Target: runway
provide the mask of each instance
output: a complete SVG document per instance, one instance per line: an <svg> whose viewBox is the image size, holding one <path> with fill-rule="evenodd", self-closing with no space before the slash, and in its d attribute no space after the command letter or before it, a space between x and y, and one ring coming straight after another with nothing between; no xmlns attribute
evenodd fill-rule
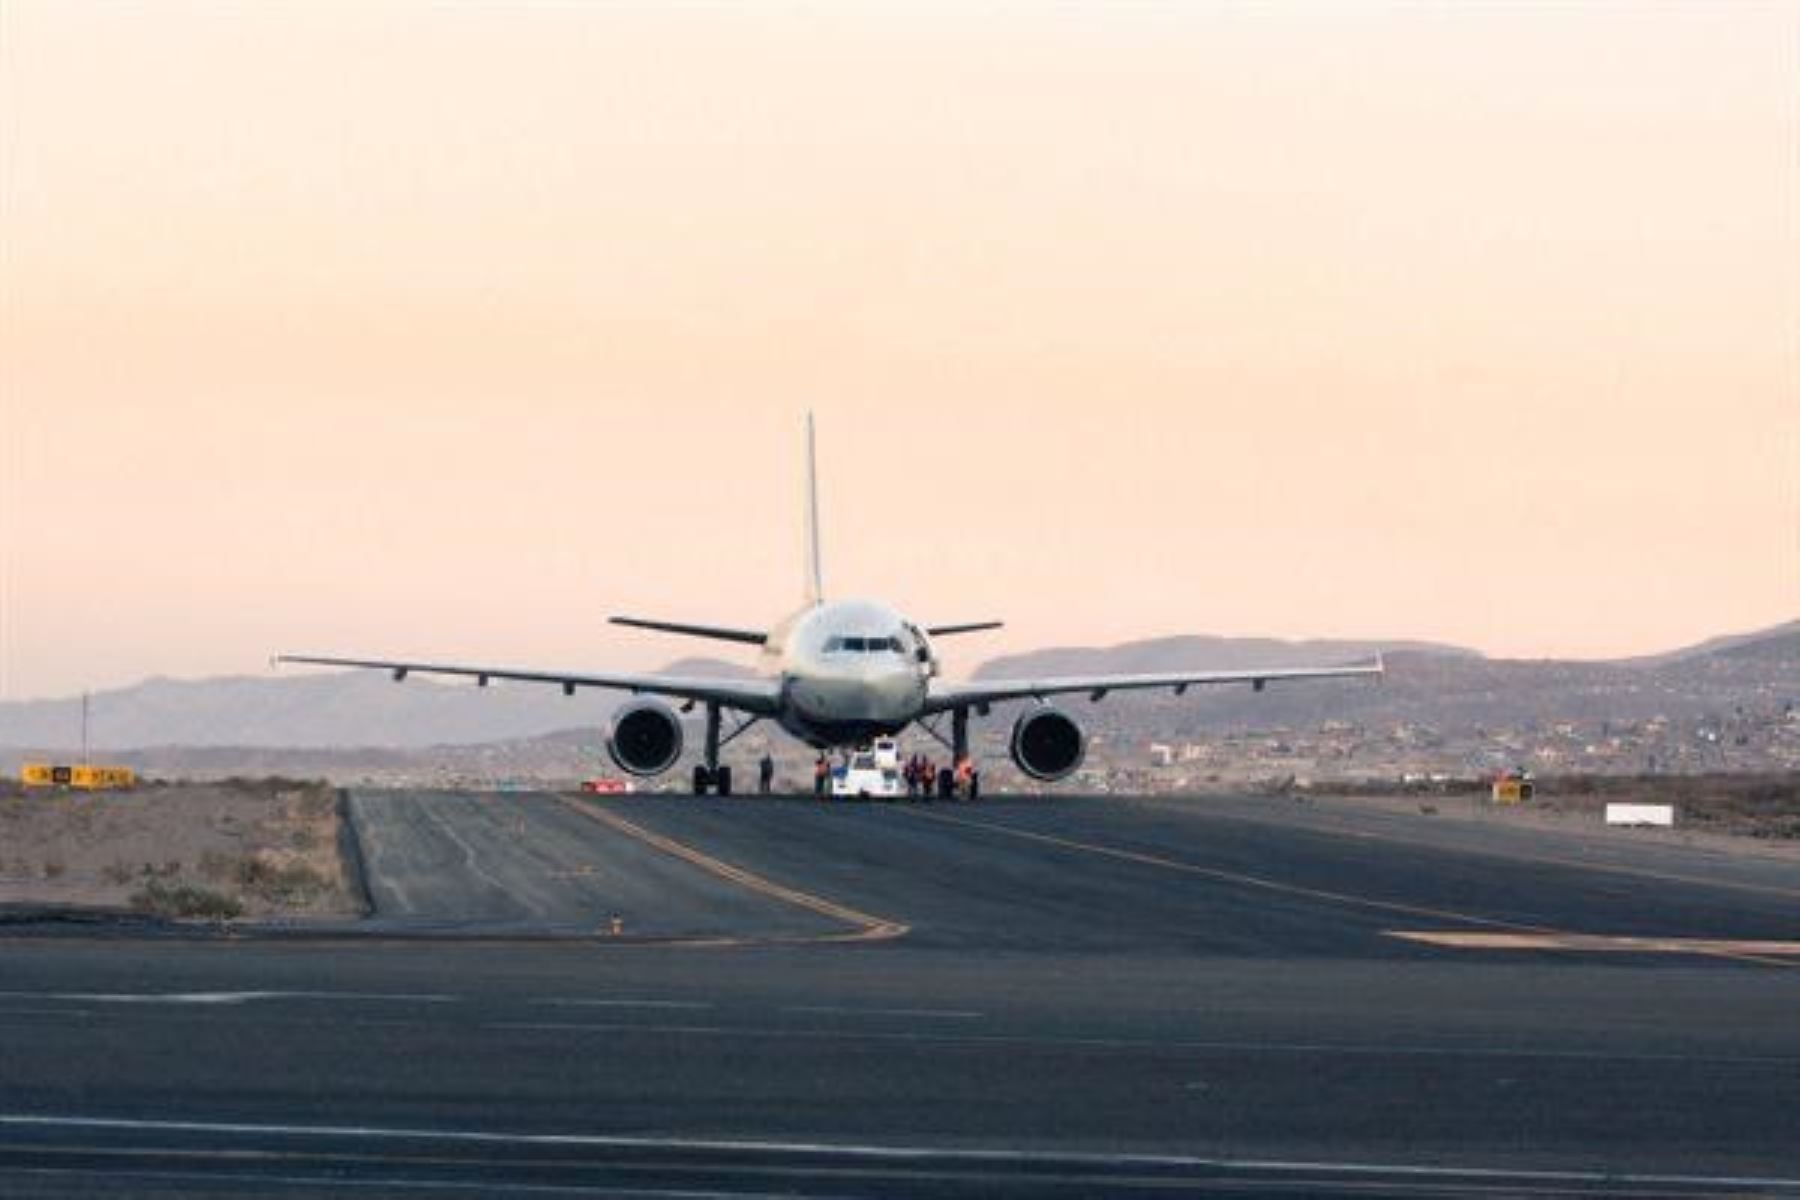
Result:
<svg viewBox="0 0 1800 1200"><path fill-rule="evenodd" d="M1800 1193L1800 876L1788 862L1263 800L1017 799L969 805L824 805L796 799L608 798L411 793L357 795L352 802L376 911L357 934L241 938L13 936L0 949L0 1195L10 1196L291 1194L930 1195L1376 1191L1439 1194Z"/></svg>

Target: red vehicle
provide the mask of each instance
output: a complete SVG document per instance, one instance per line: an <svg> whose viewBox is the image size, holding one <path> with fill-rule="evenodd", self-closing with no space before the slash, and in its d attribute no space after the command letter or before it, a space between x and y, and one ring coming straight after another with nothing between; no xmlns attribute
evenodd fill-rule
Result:
<svg viewBox="0 0 1800 1200"><path fill-rule="evenodd" d="M629 782L615 779L601 778L583 780L579 789L585 793L612 794L628 794L634 790Z"/></svg>

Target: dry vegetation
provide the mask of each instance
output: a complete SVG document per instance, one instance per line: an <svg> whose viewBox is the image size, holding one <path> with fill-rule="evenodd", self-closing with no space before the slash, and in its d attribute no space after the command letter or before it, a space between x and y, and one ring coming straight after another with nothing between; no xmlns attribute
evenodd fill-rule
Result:
<svg viewBox="0 0 1800 1200"><path fill-rule="evenodd" d="M1800 839L1800 774L1615 777L1578 775L1545 780L1534 803L1552 811L1599 814L1607 803L1674 804L1679 827L1769 839Z"/></svg>
<svg viewBox="0 0 1800 1200"><path fill-rule="evenodd" d="M358 911L356 892L339 851L337 794L324 783L271 778L196 784L152 783L129 792L91 793L21 789L13 782L0 789L0 904L132 909L167 917L221 919L241 917L351 915Z"/></svg>
<svg viewBox="0 0 1800 1200"><path fill-rule="evenodd" d="M1608 803L1674 804L1677 828L1779 841L1800 840L1800 773L1619 776L1589 775L1548 776L1537 779L1534 799L1523 809L1592 818L1597 824ZM1489 785L1482 781L1452 780L1422 785L1405 793L1412 797L1463 796L1473 800L1487 795ZM1341 795L1394 795L1391 785L1334 785L1325 790Z"/></svg>

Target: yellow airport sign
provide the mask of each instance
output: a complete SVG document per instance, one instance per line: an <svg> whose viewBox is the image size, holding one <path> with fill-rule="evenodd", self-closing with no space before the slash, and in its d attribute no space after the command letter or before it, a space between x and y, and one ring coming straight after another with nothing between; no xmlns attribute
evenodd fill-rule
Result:
<svg viewBox="0 0 1800 1200"><path fill-rule="evenodd" d="M62 787L83 790L104 790L127 789L135 786L135 773L129 768L116 766L62 765L39 763L22 764L20 782L27 787Z"/></svg>
<svg viewBox="0 0 1800 1200"><path fill-rule="evenodd" d="M1494 781L1492 788L1492 801L1497 804L1517 804L1529 802L1534 798L1534 784L1530 779L1514 776L1507 776Z"/></svg>

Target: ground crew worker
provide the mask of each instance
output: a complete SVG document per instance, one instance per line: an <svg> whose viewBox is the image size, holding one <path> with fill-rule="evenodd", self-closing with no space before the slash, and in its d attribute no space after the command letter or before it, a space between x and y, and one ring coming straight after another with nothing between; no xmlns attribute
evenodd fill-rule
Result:
<svg viewBox="0 0 1800 1200"><path fill-rule="evenodd" d="M818 797L823 797L826 791L827 765L825 756L821 754L816 758L814 777L814 794Z"/></svg>
<svg viewBox="0 0 1800 1200"><path fill-rule="evenodd" d="M971 761L968 782L968 800L974 801L979 799L980 791L980 771Z"/></svg>
<svg viewBox="0 0 1800 1200"><path fill-rule="evenodd" d="M766 751L759 762L759 781L761 794L768 795L771 791L775 768L772 758Z"/></svg>
<svg viewBox="0 0 1800 1200"><path fill-rule="evenodd" d="M957 760L954 770L953 785L953 793L957 795L967 795L972 768L971 761L966 755Z"/></svg>
<svg viewBox="0 0 1800 1200"><path fill-rule="evenodd" d="M915 756L908 759L903 768L903 778L905 783L908 798L916 797L918 776L917 769L917 758Z"/></svg>

